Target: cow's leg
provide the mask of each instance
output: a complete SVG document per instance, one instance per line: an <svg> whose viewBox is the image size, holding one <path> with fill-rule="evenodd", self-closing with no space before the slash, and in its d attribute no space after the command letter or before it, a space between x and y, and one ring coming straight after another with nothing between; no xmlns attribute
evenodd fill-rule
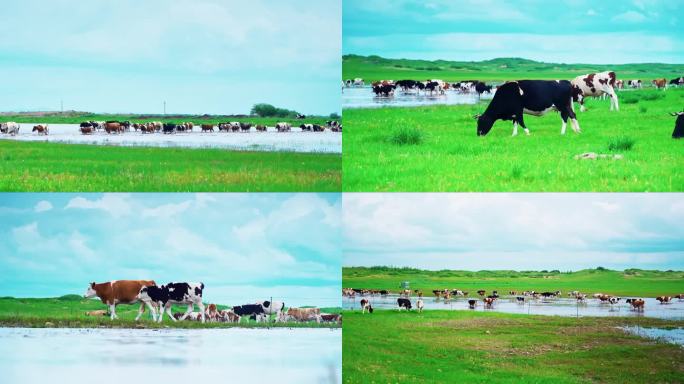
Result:
<svg viewBox="0 0 684 384"><path fill-rule="evenodd" d="M581 112L585 112L586 110L586 108L584 104L584 98L583 98L579 101L580 105L580 110Z"/></svg>
<svg viewBox="0 0 684 384"><path fill-rule="evenodd" d="M525 133L528 137L530 135L530 131L529 130L526 126L524 122L523 116L523 112L521 110L519 114L517 117L518 123L522 126Z"/></svg>
<svg viewBox="0 0 684 384"><path fill-rule="evenodd" d="M166 303L165 308L166 311L168 315L171 319L171 320L175 322L176 320L172 313L171 308L172 308L172 304L170 303ZM184 317L180 319L183 320L184 318ZM186 314L187 316L187 313Z"/></svg>
<svg viewBox="0 0 684 384"><path fill-rule="evenodd" d="M615 110L618 111L619 111L619 107L617 95L612 88L610 94L611 100L611 106L612 106L614 102Z"/></svg>
<svg viewBox="0 0 684 384"><path fill-rule="evenodd" d="M561 135L565 135L567 124L568 114L566 113L561 112L562 127L561 128Z"/></svg>
<svg viewBox="0 0 684 384"><path fill-rule="evenodd" d="M567 114L571 121L572 126L575 133L581 133L580 128L578 122L576 118L576 115L571 109Z"/></svg>
<svg viewBox="0 0 684 384"><path fill-rule="evenodd" d="M152 317L152 321L156 321L157 314L156 313L156 309L155 307L156 303L153 305L154 304L150 301L146 302L145 303L149 309Z"/></svg>
<svg viewBox="0 0 684 384"><path fill-rule="evenodd" d="M512 135L513 137L517 136L518 132L518 125L517 121L514 120L513 123L513 131Z"/></svg>
<svg viewBox="0 0 684 384"><path fill-rule="evenodd" d="M192 303L190 303L187 308L186 311L183 316L182 316L180 320L182 321L185 320L194 309L194 307Z"/></svg>
<svg viewBox="0 0 684 384"><path fill-rule="evenodd" d="M116 305L117 304L113 304L115 303L109 305L110 309L110 319L113 320L117 318L118 318L115 311Z"/></svg>
<svg viewBox="0 0 684 384"><path fill-rule="evenodd" d="M201 322L204 323L205 321L205 308L203 302L200 300L197 304L199 308L201 315Z"/></svg>
<svg viewBox="0 0 684 384"><path fill-rule="evenodd" d="M135 321L138 321L144 312L145 308L145 306L144 302L140 302L140 305L138 313L135 319Z"/></svg>

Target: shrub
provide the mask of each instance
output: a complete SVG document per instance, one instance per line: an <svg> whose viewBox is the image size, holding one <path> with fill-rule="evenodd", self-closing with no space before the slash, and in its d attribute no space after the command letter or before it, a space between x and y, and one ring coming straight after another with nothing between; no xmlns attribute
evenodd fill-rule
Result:
<svg viewBox="0 0 684 384"><path fill-rule="evenodd" d="M420 145L423 141L423 132L415 128L410 127L406 127L395 131L390 137L390 141L394 144L401 145Z"/></svg>
<svg viewBox="0 0 684 384"><path fill-rule="evenodd" d="M635 143L635 140L631 138L622 136L624 137L616 137L612 139L608 142L608 151L627 151L632 149Z"/></svg>

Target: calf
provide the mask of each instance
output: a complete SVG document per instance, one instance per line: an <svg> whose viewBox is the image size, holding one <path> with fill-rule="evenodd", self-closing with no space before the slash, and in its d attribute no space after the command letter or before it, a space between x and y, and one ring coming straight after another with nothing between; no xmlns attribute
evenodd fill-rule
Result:
<svg viewBox="0 0 684 384"><path fill-rule="evenodd" d="M321 320L322 322L333 323L341 324L342 319L342 315L340 314L332 314L322 313L320 314Z"/></svg>
<svg viewBox="0 0 684 384"><path fill-rule="evenodd" d="M422 299L418 299L416 303L416 307L419 313L422 312L422 311L424 307L424 303Z"/></svg>
<svg viewBox="0 0 684 384"><path fill-rule="evenodd" d="M194 309L194 305L198 305L201 315L201 321L205 323L205 308L202 302L202 295L204 287L203 283L172 282L168 284L160 286L153 285L141 288L137 299L147 303L152 302L158 304L160 312L157 321L162 323L164 311L168 314L172 321L176 321L171 311L172 304L188 304L186 312L181 318L183 321Z"/></svg>
<svg viewBox="0 0 684 384"><path fill-rule="evenodd" d="M362 309L362 314L365 313L365 312L367 309L369 313L373 313L373 309L371 304L369 300L365 299L361 299L360 301L360 305Z"/></svg>
<svg viewBox="0 0 684 384"><path fill-rule="evenodd" d="M588 74L579 76L572 80L571 82L573 86L578 88L580 92L576 93L573 98L575 101L579 102L582 112L586 111L584 104L584 97L592 96L594 97L606 94L610 97L610 111L614 110L619 111L618 99L614 89L616 78L615 72L611 71L606 71L604 72Z"/></svg>
<svg viewBox="0 0 684 384"><path fill-rule="evenodd" d="M109 307L111 321L119 317L116 314L116 305L121 304L134 304L139 302L138 294L141 288L155 285L156 283L152 280L115 280L110 282L100 283L92 282L89 286L84 294L85 299L97 296L104 303ZM149 307L153 321L157 317L153 306L151 302L141 302L138 314L135 319L137 321L141 317L145 310L145 304Z"/></svg>
<svg viewBox="0 0 684 384"><path fill-rule="evenodd" d="M259 322L266 319L266 315L262 304L246 304L239 306L235 306L231 309L236 315L242 317L246 316L248 317L254 316L255 320Z"/></svg>
<svg viewBox="0 0 684 384"><path fill-rule="evenodd" d="M672 138L678 139L684 137L684 111L680 112L674 113L671 113L672 116L677 116L676 122L675 123L675 127L672 134Z"/></svg>
<svg viewBox="0 0 684 384"><path fill-rule="evenodd" d="M580 128L572 107L573 92L579 92L576 87L572 86L569 81L524 80L506 83L499 87L489 105L483 114L476 117L478 121L477 128L477 136L483 136L488 134L496 120L513 120L513 136L517 135L518 124L522 126L528 136L529 132L523 120L523 113L540 116L553 109L559 111L562 121L561 134L565 134L568 118L571 119L573 129L576 133L580 133Z"/></svg>
<svg viewBox="0 0 684 384"><path fill-rule="evenodd" d="M210 321L218 321L219 317L219 313L215 304L208 304L210 305L206 306L205 315L209 322Z"/></svg>
<svg viewBox="0 0 684 384"><path fill-rule="evenodd" d="M239 323L241 318L241 317L231 310L223 310L219 312L219 321L233 323Z"/></svg>
<svg viewBox="0 0 684 384"><path fill-rule="evenodd" d="M398 309L400 310L405 309L409 312L412 307L411 302L409 299L403 298L398 298L397 301Z"/></svg>

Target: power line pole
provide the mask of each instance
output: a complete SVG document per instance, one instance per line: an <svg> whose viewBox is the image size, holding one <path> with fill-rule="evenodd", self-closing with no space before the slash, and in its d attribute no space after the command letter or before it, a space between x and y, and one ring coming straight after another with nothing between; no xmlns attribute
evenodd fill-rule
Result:
<svg viewBox="0 0 684 384"><path fill-rule="evenodd" d="M163 104L163 112L164 110L163 114L166 115L166 101L164 101Z"/></svg>
<svg viewBox="0 0 684 384"><path fill-rule="evenodd" d="M63 101L61 98L60 103L60 108L62 115L64 111L63 108Z"/></svg>

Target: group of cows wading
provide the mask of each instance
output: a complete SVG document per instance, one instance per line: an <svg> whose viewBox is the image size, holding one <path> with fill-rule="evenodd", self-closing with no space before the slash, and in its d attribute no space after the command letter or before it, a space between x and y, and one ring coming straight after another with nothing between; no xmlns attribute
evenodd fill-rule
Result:
<svg viewBox="0 0 684 384"><path fill-rule="evenodd" d="M362 298L359 303L363 313L367 312L372 313L373 309L371 298L375 296L386 297L392 294L398 295L396 309L401 310L410 310L414 307L410 298L413 294L417 296L415 307L418 312L422 312L425 304L422 291L405 289L397 292L392 292L388 290L379 290L348 288L343 288L342 293L344 297L353 298L359 294ZM548 291L538 292L533 290L527 291L509 291L507 295L499 295L499 291L493 290L488 295L486 290L477 290L478 299L467 299L467 308L476 309L480 300L485 309L493 309L496 301L503 296L513 300L520 304L531 301L544 300L550 300L562 297L562 291ZM578 291L567 292L567 297L576 300L578 304L585 304L590 299L596 299L600 304L615 305L623 301L630 305L631 309L638 312L644 311L646 301L642 298L627 298L601 293L594 293L591 297L587 294ZM453 297L468 297L470 292L458 289L436 289L432 291L435 301L442 299L446 302ZM661 304L667 304L675 300L684 301L684 292L673 296L664 295L654 298Z"/></svg>
<svg viewBox="0 0 684 384"><path fill-rule="evenodd" d="M473 117L477 120L477 136L484 136L488 134L497 120L507 120L513 123L513 136L518 135L518 126L522 127L526 135L530 134L523 117L525 115L541 116L551 111L558 111L562 121L561 134L565 134L569 119L574 133L581 133L574 107L576 101L580 106L580 111L586 112L585 99L589 97L608 97L610 101L610 110L619 111L619 104L616 89L623 89L625 82L617 79L615 71L606 71L578 76L571 80L528 80L510 81L497 86L489 85L479 80L469 80L452 83L437 79L429 79L425 81L407 80L381 80L371 84L373 93L379 97L392 97L398 88L405 93L418 93L423 92L428 95L441 95L450 90L461 93L474 93L480 95L493 92L494 96L484 112ZM650 81L654 88L665 90L668 86L677 87L684 85L684 76L667 81L664 77ZM684 111L670 113L674 116L678 116L672 136L674 138L684 137ZM347 87L364 86L363 78L348 79L343 85ZM642 88L642 81L637 79L627 81L628 88Z"/></svg>
<svg viewBox="0 0 684 384"><path fill-rule="evenodd" d="M118 133L122 133L133 130L137 132L146 133L161 133L165 134L184 133L192 132L196 129L201 132L214 132L216 128L220 132L249 132L253 131L260 132L267 132L269 127L262 124L255 124L247 122L226 122L215 124L202 124L196 125L192 122L177 123L156 121L150 122L110 121L88 121L80 123L79 128L81 133L85 135L94 133L98 131L103 131L109 134ZM325 125L305 123L298 125L302 132L323 132L327 130L334 132L342 132L342 126L339 121L331 120L325 123ZM273 128L276 132L290 132L292 129L292 124L288 122L277 122Z"/></svg>
<svg viewBox="0 0 684 384"><path fill-rule="evenodd" d="M191 320L205 322L216 322L239 323L243 319L265 322L270 320L273 315L273 322L307 322L311 321L341 324L341 315L321 313L320 309L311 307L303 308L285 307L285 302L275 301L264 301L236 306L229 309L219 310L216 304L203 304L203 298L204 284L200 282L172 282L165 285L158 285L152 280L117 280L101 283L91 282L84 294L85 298L97 297L108 307L111 320L117 319L116 308L117 304L132 304L141 303L135 321L139 320L145 311L145 307L149 308L153 321L162 323L165 312L172 321ZM183 313L172 313L172 304L187 305L187 310ZM105 315L107 311L99 310L86 313L90 315ZM199 311L194 311L194 306L198 307Z"/></svg>

